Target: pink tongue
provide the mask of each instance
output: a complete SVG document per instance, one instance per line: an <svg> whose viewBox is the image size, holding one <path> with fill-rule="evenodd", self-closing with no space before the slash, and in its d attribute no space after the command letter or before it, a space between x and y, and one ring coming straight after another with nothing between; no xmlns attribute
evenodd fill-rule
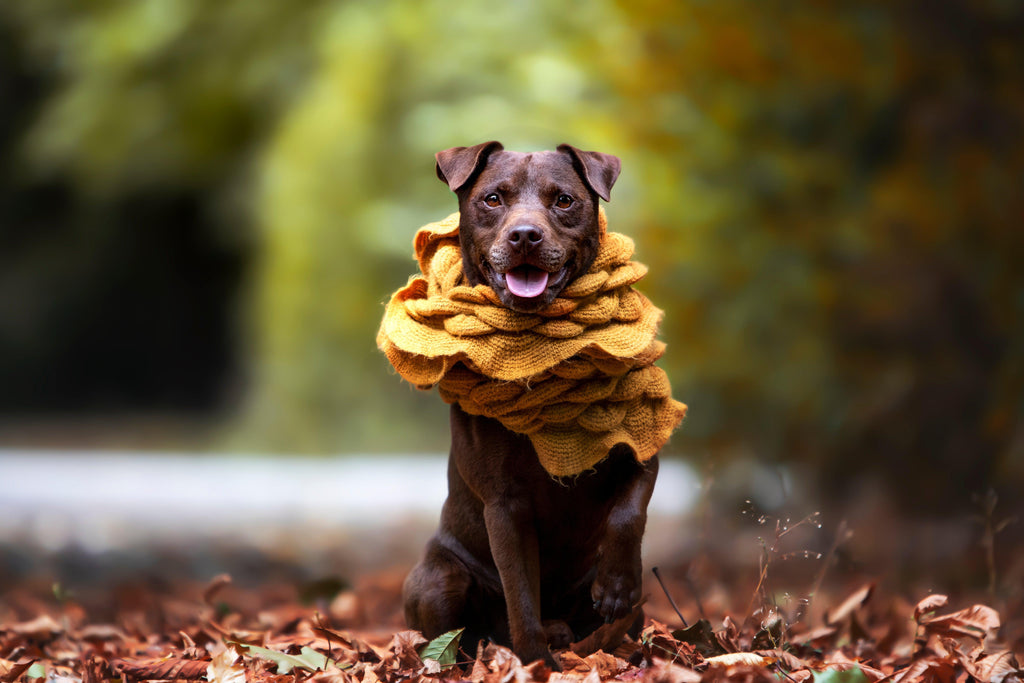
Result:
<svg viewBox="0 0 1024 683"><path fill-rule="evenodd" d="M541 295L547 287L549 273L541 269L528 266L520 266L508 271L506 275L506 283L510 292L517 297L526 298L531 298Z"/></svg>

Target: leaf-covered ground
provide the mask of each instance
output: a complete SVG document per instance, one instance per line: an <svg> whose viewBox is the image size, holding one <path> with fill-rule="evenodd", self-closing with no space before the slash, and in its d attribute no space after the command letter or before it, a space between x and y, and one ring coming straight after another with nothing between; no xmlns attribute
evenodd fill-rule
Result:
<svg viewBox="0 0 1024 683"><path fill-rule="evenodd" d="M832 596L819 588L818 598L783 606L766 600L761 580L753 596L719 586L697 595L683 572L664 572L667 591L651 580L647 625L638 640L609 645L625 628L626 620L611 625L555 655L563 670L555 673L539 662L521 662L505 647L458 642L454 633L430 643L402 625L399 608L402 571L367 575L352 587L315 586L303 596L294 585L267 585L243 589L223 575L206 584L129 585L84 600L38 581L0 592L0 682L95 683L102 681L210 681L214 683L365 683L464 679L477 683L585 681L828 681L851 683L866 681L1020 681L1024 635L1019 614L1009 619L990 606L934 594L919 596L917 602L884 592L871 582ZM668 597L703 616L684 628ZM1004 611L1019 612L1019 605L1005 604ZM730 593L742 607L728 606Z"/></svg>

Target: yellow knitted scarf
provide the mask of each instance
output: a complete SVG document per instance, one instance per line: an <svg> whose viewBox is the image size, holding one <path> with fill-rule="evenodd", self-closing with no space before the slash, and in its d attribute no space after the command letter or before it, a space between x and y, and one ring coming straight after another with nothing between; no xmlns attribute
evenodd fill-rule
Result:
<svg viewBox="0 0 1024 683"><path fill-rule="evenodd" d="M631 238L608 231L603 208L599 215L601 235L599 253L588 272L569 283L557 299L535 314L523 314L504 307L492 289L485 285L469 286L464 280L458 237L459 213L421 228L413 241L421 273L390 297L376 342L402 378L425 390L437 385L442 398L471 414L496 418L509 430L528 435L544 468L553 476L572 476L595 466L616 444L627 444L641 463L656 454L682 420L688 407L672 399L668 376L654 364L666 346L655 338L663 313L630 286L647 274L646 266L629 260L635 248Z"/></svg>

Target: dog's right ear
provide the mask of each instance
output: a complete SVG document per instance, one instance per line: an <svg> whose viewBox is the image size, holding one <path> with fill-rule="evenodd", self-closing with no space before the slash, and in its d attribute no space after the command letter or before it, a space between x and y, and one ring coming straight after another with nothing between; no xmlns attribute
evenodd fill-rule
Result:
<svg viewBox="0 0 1024 683"><path fill-rule="evenodd" d="M470 147L456 147L439 152L435 155L436 163L436 172L439 179L447 184L453 192L458 190L485 164L488 157L491 153L504 149L502 143L495 141L491 141Z"/></svg>

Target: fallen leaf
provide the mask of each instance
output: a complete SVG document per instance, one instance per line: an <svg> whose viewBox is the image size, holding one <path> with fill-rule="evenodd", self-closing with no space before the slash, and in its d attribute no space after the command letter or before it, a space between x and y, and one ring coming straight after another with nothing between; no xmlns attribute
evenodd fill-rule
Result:
<svg viewBox="0 0 1024 683"><path fill-rule="evenodd" d="M678 641L691 644L703 657L707 657L725 653L716 638L710 623L707 619L701 619L687 628L672 631L672 636Z"/></svg>
<svg viewBox="0 0 1024 683"><path fill-rule="evenodd" d="M773 661L758 654L747 652L736 652L716 656L704 659L709 666L718 667L729 667L738 665L765 666Z"/></svg>
<svg viewBox="0 0 1024 683"><path fill-rule="evenodd" d="M338 666L321 653L306 646L302 647L299 655L293 655L268 648L240 643L235 644L245 649L251 654L277 664L277 674L287 674L297 667L311 671L325 670L328 666Z"/></svg>
<svg viewBox="0 0 1024 683"><path fill-rule="evenodd" d="M399 669L407 671L421 668L424 663L418 651L429 642L419 631L407 630L394 634L390 648L394 653Z"/></svg>
<svg viewBox="0 0 1024 683"><path fill-rule="evenodd" d="M812 679L814 683L868 683L869 678L858 666L843 670L837 669L832 669L813 673Z"/></svg>
<svg viewBox="0 0 1024 683"><path fill-rule="evenodd" d="M215 655L204 669L206 679L211 683L246 683L246 670L240 659L240 655L237 649L230 647Z"/></svg>
<svg viewBox="0 0 1024 683"><path fill-rule="evenodd" d="M734 653L739 652L740 647L737 641L739 634L739 629L733 621L730 616L726 615L723 620L723 629L714 634L721 647L726 653Z"/></svg>
<svg viewBox="0 0 1024 683"><path fill-rule="evenodd" d="M849 596L837 607L826 611L825 620L828 625L836 625L843 621L855 611L867 603L874 591L876 583L872 582L864 585Z"/></svg>
<svg viewBox="0 0 1024 683"><path fill-rule="evenodd" d="M840 630L833 626L821 626L794 637L792 641L802 645L813 645L820 648L834 640Z"/></svg>
<svg viewBox="0 0 1024 683"><path fill-rule="evenodd" d="M893 683L901 683L905 681L915 681L921 678L927 681L953 681L955 674L953 667L949 662L933 657L916 660L911 666L901 672L892 679Z"/></svg>
<svg viewBox="0 0 1024 683"><path fill-rule="evenodd" d="M628 668L628 663L620 659L609 653L600 650L589 655L584 659L584 663L589 667L591 671L597 671L601 679L611 678Z"/></svg>
<svg viewBox="0 0 1024 683"><path fill-rule="evenodd" d="M419 650L419 656L424 660L430 659L438 662L442 668L453 667L457 660L459 644L464 629L460 628L443 634L432 640Z"/></svg>
<svg viewBox="0 0 1024 683"><path fill-rule="evenodd" d="M469 679L475 683L506 683L512 679L525 680L525 670L519 658L508 648L489 642L485 647L478 651L478 656Z"/></svg>
<svg viewBox="0 0 1024 683"><path fill-rule="evenodd" d="M703 680L703 676L698 672L692 669L685 667L673 662L663 661L659 661L652 669L652 675L650 680L658 681L660 683L698 683Z"/></svg>
<svg viewBox="0 0 1024 683"><path fill-rule="evenodd" d="M600 650L611 650L618 646L623 639L629 629L641 614L642 601L629 613L610 623L604 624L583 639L569 646L574 653L584 657Z"/></svg>
<svg viewBox="0 0 1024 683"><path fill-rule="evenodd" d="M0 659L0 680L3 683L11 683L16 680L35 663L36 659L27 659L19 662L15 662L4 659Z"/></svg>
<svg viewBox="0 0 1024 683"><path fill-rule="evenodd" d="M982 658L975 662L964 662L965 668L975 679L992 683L1002 683L1008 676L1013 675L1021 679L1022 671L1013 653L1008 651L1002 651Z"/></svg>
<svg viewBox="0 0 1024 683"><path fill-rule="evenodd" d="M920 621L923 616L945 606L948 602L948 596L940 594L934 594L926 597L917 603L913 614L915 621Z"/></svg>
<svg viewBox="0 0 1024 683"><path fill-rule="evenodd" d="M343 671L335 667L329 667L328 669L314 673L310 678L306 679L307 683L348 683L352 680L350 674Z"/></svg>
<svg viewBox="0 0 1024 683"><path fill-rule="evenodd" d="M758 651L754 653L759 655L770 661L777 662L786 672L791 672L809 668L808 663L791 653L780 649L774 649L772 650Z"/></svg>
<svg viewBox="0 0 1024 683"><path fill-rule="evenodd" d="M32 639L43 639L52 638L64 631L63 627L47 614L44 614L32 620L6 627L3 630Z"/></svg>
<svg viewBox="0 0 1024 683"><path fill-rule="evenodd" d="M230 574L222 573L211 580L203 592L203 601L208 605L213 606L216 595L225 587L231 584L232 580Z"/></svg>
<svg viewBox="0 0 1024 683"><path fill-rule="evenodd" d="M989 633L997 630L1000 626L1000 621L998 613L990 607L980 604L954 613L927 618L919 621L927 633L957 638L964 636L984 640Z"/></svg>
<svg viewBox="0 0 1024 683"><path fill-rule="evenodd" d="M165 657L156 659L134 660L114 660L113 665L116 670L133 678L144 680L198 680L206 678L209 661L188 659L177 657Z"/></svg>

